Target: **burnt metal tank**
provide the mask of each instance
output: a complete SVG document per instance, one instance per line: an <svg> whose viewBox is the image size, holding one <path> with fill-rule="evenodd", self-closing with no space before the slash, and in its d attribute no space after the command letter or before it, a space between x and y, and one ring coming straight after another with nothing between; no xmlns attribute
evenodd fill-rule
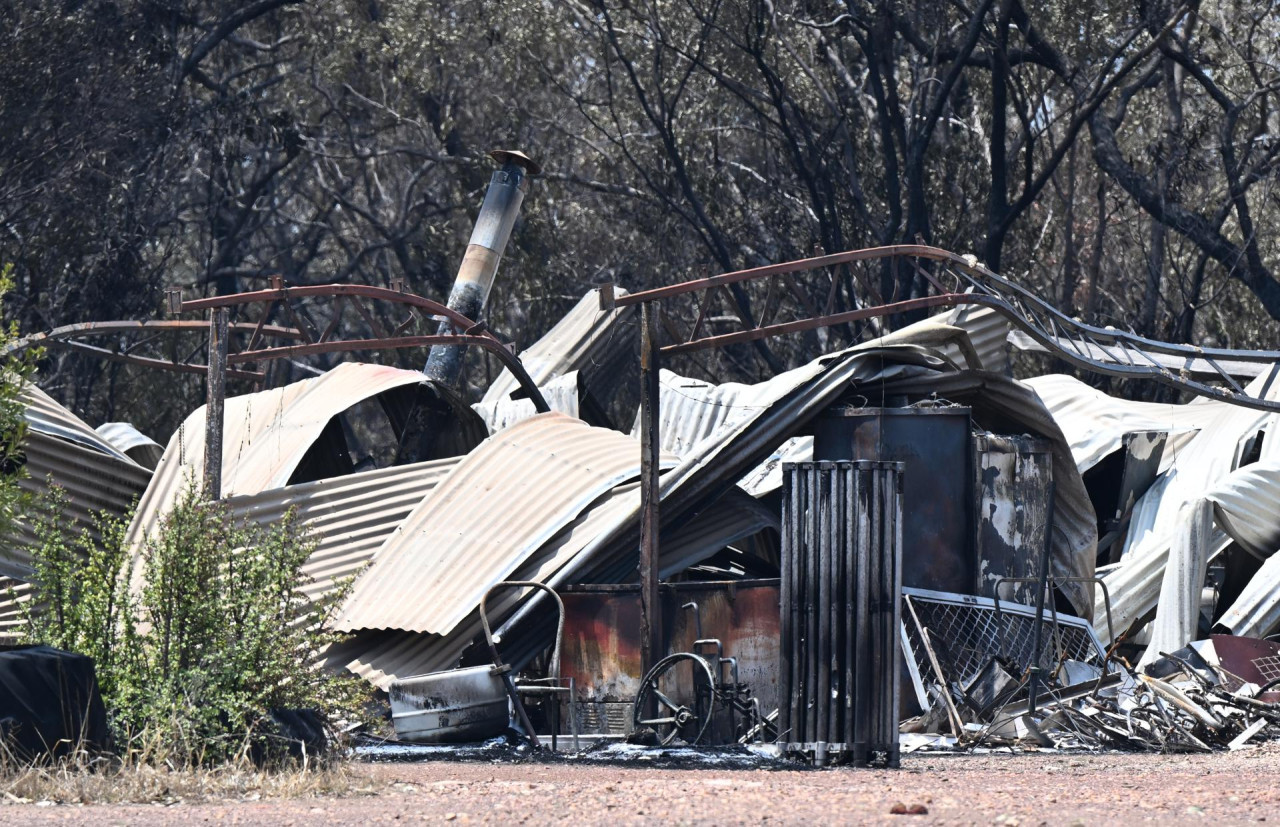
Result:
<svg viewBox="0 0 1280 827"><path fill-rule="evenodd" d="M872 460L904 463L902 510L903 515L902 586L972 595L978 579L972 513L974 507L970 408L958 406L875 408L836 404L819 415L814 424L814 460Z"/></svg>

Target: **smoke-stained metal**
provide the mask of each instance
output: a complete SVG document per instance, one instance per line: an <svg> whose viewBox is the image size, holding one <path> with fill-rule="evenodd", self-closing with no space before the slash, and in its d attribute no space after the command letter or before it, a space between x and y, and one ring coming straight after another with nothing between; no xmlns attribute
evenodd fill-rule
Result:
<svg viewBox="0 0 1280 827"><path fill-rule="evenodd" d="M858 461L797 463L784 465L779 718L778 731L787 751L820 766L830 761L864 766L880 757L891 768L899 765L898 728L901 662L899 639L901 619L903 524L903 463Z"/></svg>
<svg viewBox="0 0 1280 827"><path fill-rule="evenodd" d="M1049 511L1052 498L1052 462L1051 445L1048 441L1026 435L1011 436L983 433L974 436L974 461L976 497L976 553L978 574L975 594L1033 605L1036 599L1036 586L1029 582L1007 582L997 586L1003 578L1032 578L1040 575L1038 562L1047 541Z"/></svg>
<svg viewBox="0 0 1280 827"><path fill-rule="evenodd" d="M447 303L448 307L472 319L478 319L486 303L502 256L509 239L527 189L528 177L541 173L540 165L519 151L494 150L489 155L503 166L493 174ZM424 372L426 378L447 385L455 384L460 374L464 352L460 346L440 345L432 348ZM449 321L443 321L438 331L439 336L466 332L455 330Z"/></svg>
<svg viewBox="0 0 1280 827"><path fill-rule="evenodd" d="M904 498L911 518L904 527L904 545L911 565L903 572L906 586L964 593L972 592L978 575L973 549L970 408L957 406L940 407L868 408L838 404L827 409L814 421L814 460L872 460L904 463Z"/></svg>

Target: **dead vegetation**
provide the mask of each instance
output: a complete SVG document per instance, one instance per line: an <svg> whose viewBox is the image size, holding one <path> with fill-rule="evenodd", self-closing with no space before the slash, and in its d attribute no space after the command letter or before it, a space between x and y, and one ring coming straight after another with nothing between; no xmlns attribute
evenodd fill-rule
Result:
<svg viewBox="0 0 1280 827"><path fill-rule="evenodd" d="M8 755L0 762L0 800L5 804L105 804L150 803L168 805L220 801L252 801L275 798L310 798L376 794L383 785L357 766L341 760L293 762L263 770L246 758L206 767L169 762L136 750L119 757L92 756L82 751L51 762L21 762Z"/></svg>

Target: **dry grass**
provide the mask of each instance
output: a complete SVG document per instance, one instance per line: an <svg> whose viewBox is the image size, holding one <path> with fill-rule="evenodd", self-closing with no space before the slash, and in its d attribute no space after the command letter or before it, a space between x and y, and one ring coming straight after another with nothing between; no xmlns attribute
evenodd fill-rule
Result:
<svg viewBox="0 0 1280 827"><path fill-rule="evenodd" d="M0 756L0 804L26 804L44 802L68 804L160 803L165 805L214 801L251 801L273 798L304 798L375 794L379 784L359 765L340 760L304 764L292 763L264 770L246 759L210 767L174 765L140 753L127 754L123 757L93 757L81 752L56 760L33 763L17 761L10 756Z"/></svg>

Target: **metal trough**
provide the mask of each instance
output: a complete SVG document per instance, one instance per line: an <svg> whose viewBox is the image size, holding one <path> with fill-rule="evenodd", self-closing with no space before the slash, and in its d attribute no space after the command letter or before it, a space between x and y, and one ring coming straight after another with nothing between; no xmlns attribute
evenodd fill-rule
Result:
<svg viewBox="0 0 1280 827"><path fill-rule="evenodd" d="M393 683L389 690L393 726L398 740L417 743L448 743L475 742L499 735L506 729L509 721L508 699L503 681L494 666L484 665L416 676Z"/></svg>

